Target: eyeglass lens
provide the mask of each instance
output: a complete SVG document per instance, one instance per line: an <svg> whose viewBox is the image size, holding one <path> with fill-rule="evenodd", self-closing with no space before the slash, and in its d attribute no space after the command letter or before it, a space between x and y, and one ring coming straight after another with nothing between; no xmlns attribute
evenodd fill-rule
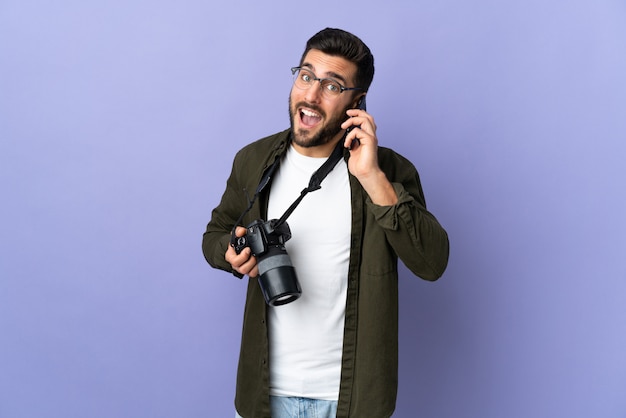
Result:
<svg viewBox="0 0 626 418"><path fill-rule="evenodd" d="M303 89L309 89L317 81L319 81L323 94L324 94L330 97L334 97L340 94L342 90L342 86L336 81L328 78L324 79L320 79L316 77L313 73L305 69L298 69L294 74L294 83L298 88Z"/></svg>

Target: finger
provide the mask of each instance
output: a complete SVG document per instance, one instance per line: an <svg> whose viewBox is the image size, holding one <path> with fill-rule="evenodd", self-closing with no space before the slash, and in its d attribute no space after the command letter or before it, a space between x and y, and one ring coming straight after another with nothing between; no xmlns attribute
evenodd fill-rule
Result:
<svg viewBox="0 0 626 418"><path fill-rule="evenodd" d="M255 263L254 267L247 273L249 277L255 278L256 277L259 275L258 267L259 266Z"/></svg>
<svg viewBox="0 0 626 418"><path fill-rule="evenodd" d="M239 273L250 276L251 277L256 277L258 274L258 269L256 257L252 256L251 257L244 262L244 263L239 266L238 271Z"/></svg>
<svg viewBox="0 0 626 418"><path fill-rule="evenodd" d="M350 126L361 126L361 129L365 130L373 134L376 132L377 128L374 119L371 114L370 114L365 111L357 109L349 109L346 113L351 117L347 119L342 126L343 129L346 129Z"/></svg>
<svg viewBox="0 0 626 418"><path fill-rule="evenodd" d="M345 121L341 124L342 129L347 129L351 127L359 126L363 123L365 122L365 118L360 117L356 116L352 116Z"/></svg>
<svg viewBox="0 0 626 418"><path fill-rule="evenodd" d="M363 129L363 126L355 126L346 136L344 143L345 148L350 148L350 144L356 145L356 143L363 144L370 144L377 145L377 140L375 135L368 131Z"/></svg>
<svg viewBox="0 0 626 418"><path fill-rule="evenodd" d="M345 112L349 115L347 116L353 117L365 115L369 114L365 111L360 109L354 108L353 109L349 109Z"/></svg>
<svg viewBox="0 0 626 418"><path fill-rule="evenodd" d="M234 268L238 267L239 264L236 262L239 255L240 254L237 254L231 243L227 248L226 252L225 253L225 261L227 262Z"/></svg>
<svg viewBox="0 0 626 418"><path fill-rule="evenodd" d="M370 120L366 118L353 117L346 121L342 126L345 129L350 129L349 135L362 139L366 135L372 136L375 135L375 129L372 125Z"/></svg>
<svg viewBox="0 0 626 418"><path fill-rule="evenodd" d="M359 127L355 127L346 135L343 146L351 150L354 149L359 146L361 142L360 141L361 137L364 136L362 131L361 131Z"/></svg>
<svg viewBox="0 0 626 418"><path fill-rule="evenodd" d="M238 254L232 246L229 246L225 254L225 259L233 268L237 269L242 265L249 259L251 255L251 251L249 247L246 247Z"/></svg>
<svg viewBox="0 0 626 418"><path fill-rule="evenodd" d="M257 262L256 257L251 255L251 250L249 247L245 247L238 255L232 246L229 246L225 254L225 260L230 264L233 269L239 273L244 275L248 275L251 277L256 277L258 274Z"/></svg>

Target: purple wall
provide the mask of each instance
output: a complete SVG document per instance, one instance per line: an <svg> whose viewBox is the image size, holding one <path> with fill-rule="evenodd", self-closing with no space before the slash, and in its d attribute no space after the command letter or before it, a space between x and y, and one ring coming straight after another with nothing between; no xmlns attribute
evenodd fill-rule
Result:
<svg viewBox="0 0 626 418"><path fill-rule="evenodd" d="M408 156L419 168L429 206L451 234L450 267L439 283L425 283L403 272L401 279L401 369L397 417L478 418L624 417L626 377L626 163L626 6L618 0L501 2L447 0L436 2L272 2L175 2L137 0L108 2L5 0L0 4L0 317L0 416L10 418L231 417L245 283L208 267L200 251L201 234L221 194L234 152L250 141L286 127L290 68L297 63L306 39L324 26L344 27L362 37L373 49L378 69L367 104L379 127L380 142Z"/></svg>

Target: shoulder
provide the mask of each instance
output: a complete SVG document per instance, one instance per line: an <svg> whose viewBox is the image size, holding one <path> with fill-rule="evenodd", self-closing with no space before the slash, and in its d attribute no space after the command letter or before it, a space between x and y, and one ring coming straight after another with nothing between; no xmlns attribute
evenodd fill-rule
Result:
<svg viewBox="0 0 626 418"><path fill-rule="evenodd" d="M252 158L255 160L267 159L276 152L286 148L289 139L290 129L286 129L286 130L261 138L245 146L238 151L236 158L239 159L243 158L247 159Z"/></svg>
<svg viewBox="0 0 626 418"><path fill-rule="evenodd" d="M233 163L233 173L240 182L258 182L261 177L263 172L273 163L278 156L282 155L288 147L288 143L290 136L290 129L259 139L245 146L236 153Z"/></svg>
<svg viewBox="0 0 626 418"><path fill-rule="evenodd" d="M386 147L378 147L378 158L381 169L387 174L398 173L400 172L412 175L417 175L417 170L412 162L402 155L391 149Z"/></svg>

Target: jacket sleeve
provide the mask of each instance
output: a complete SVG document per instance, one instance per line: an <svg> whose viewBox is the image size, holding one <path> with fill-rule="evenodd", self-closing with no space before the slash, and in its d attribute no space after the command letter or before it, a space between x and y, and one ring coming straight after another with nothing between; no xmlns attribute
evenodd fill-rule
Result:
<svg viewBox="0 0 626 418"><path fill-rule="evenodd" d="M398 197L398 203L392 206L377 206L367 197L366 204L380 226L385 231L385 235L389 243L403 263L416 275L426 280L433 281L442 276L447 266L449 254L449 246L448 235L433 214L427 210L425 200L418 173L413 164L398 154L391 153L381 157L381 166L392 183Z"/></svg>
<svg viewBox="0 0 626 418"><path fill-rule="evenodd" d="M225 260L225 254L229 244L231 231L238 218L245 209L247 205L247 201L245 196L244 187L238 179L238 170L236 169L238 162L238 155L234 160L232 169L219 205L213 209L210 222L208 224L202 240L202 250L205 258L212 267L233 273L236 277L243 277L232 269L231 265Z"/></svg>

